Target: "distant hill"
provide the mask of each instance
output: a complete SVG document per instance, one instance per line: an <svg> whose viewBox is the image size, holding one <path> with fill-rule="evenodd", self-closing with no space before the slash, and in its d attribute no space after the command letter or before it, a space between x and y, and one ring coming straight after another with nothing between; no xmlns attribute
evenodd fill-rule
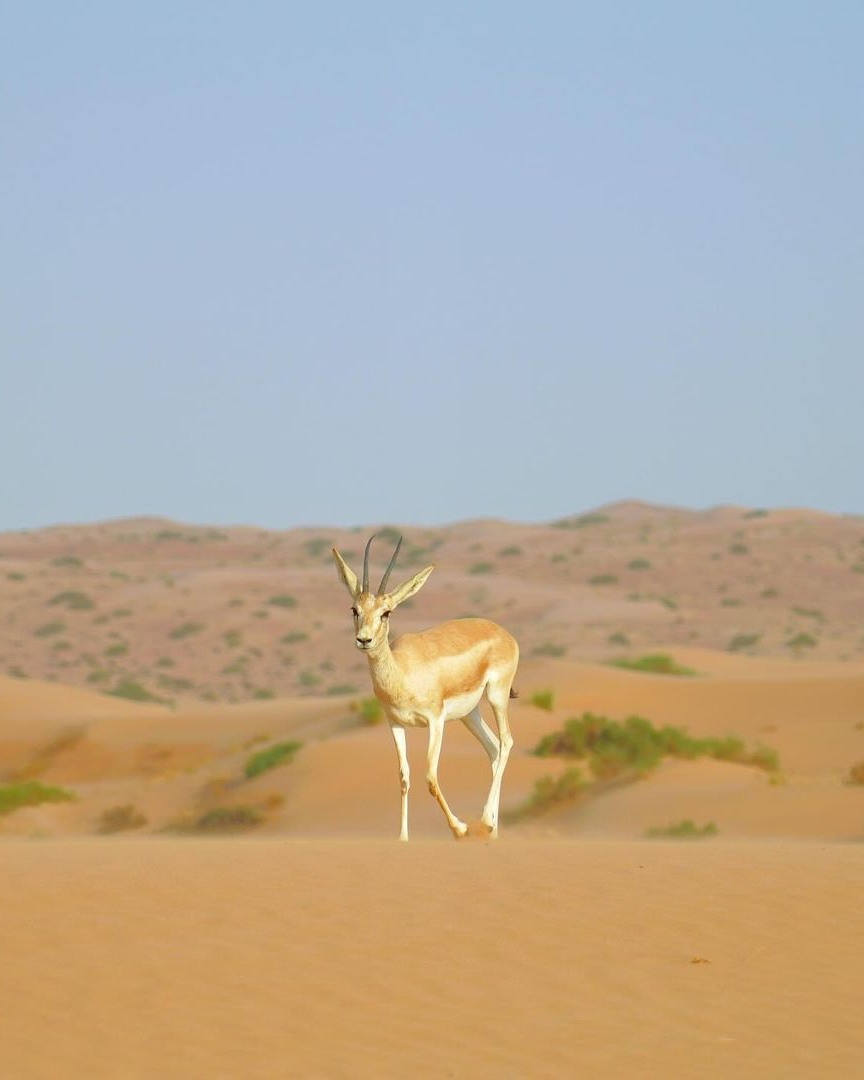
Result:
<svg viewBox="0 0 864 1080"><path fill-rule="evenodd" d="M394 616L394 635L450 617L479 614L502 622L518 637L525 655L593 659L643 653L662 646L689 645L763 655L835 660L864 658L864 519L807 511L719 507L697 512L627 500L541 525L477 520L436 528L391 524L353 529L303 528L280 532L251 527L194 526L148 517L77 526L69 525L0 534L0 674L54 680L135 699L237 701L306 694L351 695L369 688L365 662L352 647L347 599L333 567L330 549L334 543L357 566L370 531L381 533L373 549L373 576L382 572L399 532L406 538L394 580L432 561L437 569L422 592Z"/></svg>

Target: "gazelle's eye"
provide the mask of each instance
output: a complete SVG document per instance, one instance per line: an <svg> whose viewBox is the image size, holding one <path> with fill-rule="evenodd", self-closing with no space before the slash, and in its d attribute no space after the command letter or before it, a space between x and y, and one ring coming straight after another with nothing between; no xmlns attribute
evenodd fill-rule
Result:
<svg viewBox="0 0 864 1080"><path fill-rule="evenodd" d="M354 617L358 617L359 615L359 609L356 607L352 607L351 612Z"/></svg>
<svg viewBox="0 0 864 1080"><path fill-rule="evenodd" d="M386 610L381 613L381 617L384 618L389 618L389 617L391 613L389 610Z"/></svg>

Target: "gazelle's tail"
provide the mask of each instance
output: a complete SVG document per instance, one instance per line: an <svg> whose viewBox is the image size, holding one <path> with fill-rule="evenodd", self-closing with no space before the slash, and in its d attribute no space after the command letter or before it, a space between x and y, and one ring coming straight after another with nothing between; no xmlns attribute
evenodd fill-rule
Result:
<svg viewBox="0 0 864 1080"><path fill-rule="evenodd" d="M518 691L517 691L511 687L511 688L509 692L509 696L511 699L515 699L519 697Z"/></svg>

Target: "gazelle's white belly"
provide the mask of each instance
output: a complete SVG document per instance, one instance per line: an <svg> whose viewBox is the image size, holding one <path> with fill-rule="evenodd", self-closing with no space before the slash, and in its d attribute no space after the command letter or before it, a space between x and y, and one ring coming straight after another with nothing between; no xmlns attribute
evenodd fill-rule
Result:
<svg viewBox="0 0 864 1080"><path fill-rule="evenodd" d="M444 721L456 720L468 716L481 700L485 688L485 684L478 689L453 696L444 702ZM417 707L407 706L397 707L391 704L387 709L388 716L394 722L407 727L423 727L428 726L428 717L424 710Z"/></svg>

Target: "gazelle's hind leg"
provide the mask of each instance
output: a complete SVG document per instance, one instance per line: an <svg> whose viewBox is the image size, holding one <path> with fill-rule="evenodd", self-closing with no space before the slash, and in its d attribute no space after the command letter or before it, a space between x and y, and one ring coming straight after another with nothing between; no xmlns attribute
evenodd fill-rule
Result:
<svg viewBox="0 0 864 1080"><path fill-rule="evenodd" d="M462 719L463 724L479 741L488 755L494 775L495 764L499 754L499 742L488 726L484 723L478 704L470 714Z"/></svg>
<svg viewBox="0 0 864 1080"><path fill-rule="evenodd" d="M493 763L493 777L488 797L482 815L482 822L492 836L497 836L499 809L502 781L513 742L508 719L508 707L510 688L510 682L497 681L487 686L487 697L494 713L498 729L498 737L499 751Z"/></svg>

